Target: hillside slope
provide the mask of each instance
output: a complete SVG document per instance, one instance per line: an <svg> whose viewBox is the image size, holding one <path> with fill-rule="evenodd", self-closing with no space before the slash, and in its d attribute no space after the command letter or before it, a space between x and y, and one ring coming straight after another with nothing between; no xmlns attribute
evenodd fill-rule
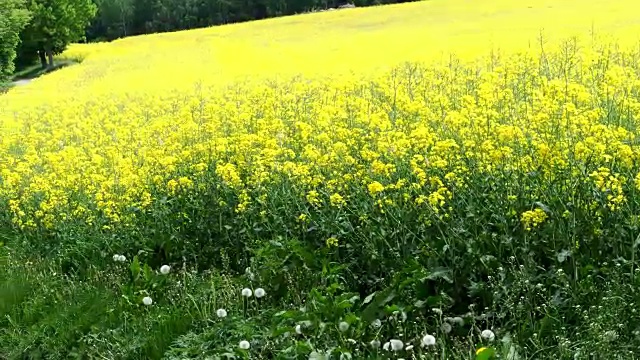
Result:
<svg viewBox="0 0 640 360"><path fill-rule="evenodd" d="M267 77L296 74L314 75L350 71L361 72L381 67L387 68L403 61L445 59L452 53L462 57L488 55L491 51L510 52L529 48L540 49L540 35L548 45L575 35L589 39L592 34L607 34L626 44L637 44L640 22L637 11L640 7L636 1L576 0L510 1L435 0L414 3L309 14L165 34L158 34L127 38L106 44L73 45L64 56L87 58L85 63L38 80L31 86L18 89L7 100L22 107L34 102L34 98L50 101L51 97L77 95L79 90L93 93L152 90L177 88L198 82L202 84L220 83L240 77Z"/></svg>

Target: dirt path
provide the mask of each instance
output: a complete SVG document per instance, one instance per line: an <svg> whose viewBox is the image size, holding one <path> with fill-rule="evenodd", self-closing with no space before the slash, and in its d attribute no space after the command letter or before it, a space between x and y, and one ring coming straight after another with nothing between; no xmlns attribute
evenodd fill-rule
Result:
<svg viewBox="0 0 640 360"><path fill-rule="evenodd" d="M18 80L12 83L12 85L17 86L25 85L31 82L32 79L21 79L23 80Z"/></svg>

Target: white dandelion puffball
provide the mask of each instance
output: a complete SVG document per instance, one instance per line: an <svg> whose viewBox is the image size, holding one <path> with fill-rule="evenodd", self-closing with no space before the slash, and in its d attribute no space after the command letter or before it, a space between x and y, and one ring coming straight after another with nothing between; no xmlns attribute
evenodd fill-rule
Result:
<svg viewBox="0 0 640 360"><path fill-rule="evenodd" d="M221 308L216 311L216 316L217 314L218 318L225 318L227 316L227 312L226 310Z"/></svg>
<svg viewBox="0 0 640 360"><path fill-rule="evenodd" d="M401 351L404 347L404 343L400 340L395 339L391 339L390 342L390 346L392 351Z"/></svg>
<svg viewBox="0 0 640 360"><path fill-rule="evenodd" d="M342 332L346 332L349 328L349 324L346 322L343 321L339 323L339 330Z"/></svg>
<svg viewBox="0 0 640 360"><path fill-rule="evenodd" d="M438 315L441 316L442 314L442 310L438 308L432 308L432 311Z"/></svg>
<svg viewBox="0 0 640 360"><path fill-rule="evenodd" d="M464 326L464 322L463 318L459 317L454 317L452 320L453 323L460 326Z"/></svg>
<svg viewBox="0 0 640 360"><path fill-rule="evenodd" d="M295 332L299 335L303 334L302 333L302 326L299 324L295 326Z"/></svg>
<svg viewBox="0 0 640 360"><path fill-rule="evenodd" d="M379 319L375 319L371 324L373 328L377 329L381 327L382 325L381 320Z"/></svg>
<svg viewBox="0 0 640 360"><path fill-rule="evenodd" d="M257 298L261 298L265 296L266 294L265 290L262 288L257 288L256 290L255 288L254 294L256 297Z"/></svg>
<svg viewBox="0 0 640 360"><path fill-rule="evenodd" d="M421 345L424 347L429 346L433 346L436 344L436 340L434 336L429 334L427 334L422 338Z"/></svg>
<svg viewBox="0 0 640 360"><path fill-rule="evenodd" d="M379 340L373 340L369 343L372 348L376 349L380 348L380 344L381 344Z"/></svg>
<svg viewBox="0 0 640 360"><path fill-rule="evenodd" d="M492 341L495 339L495 335L491 330L487 329L481 332L481 337L486 340L491 341Z"/></svg>
<svg viewBox="0 0 640 360"><path fill-rule="evenodd" d="M446 334L450 333L452 330L452 326L448 323L443 323L441 326L442 331Z"/></svg>
<svg viewBox="0 0 640 360"><path fill-rule="evenodd" d="M143 298L142 301L144 305L149 306L153 304L153 301L151 297L147 296Z"/></svg>
<svg viewBox="0 0 640 360"><path fill-rule="evenodd" d="M243 288L245 289L242 289L241 293L243 297L247 297L247 298L252 296L252 290L248 288Z"/></svg>
<svg viewBox="0 0 640 360"><path fill-rule="evenodd" d="M391 342L386 342L383 346L383 350L388 351L389 351L390 343Z"/></svg>
<svg viewBox="0 0 640 360"><path fill-rule="evenodd" d="M118 255L118 261L120 262L124 262L126 261L126 257L123 255Z"/></svg>
<svg viewBox="0 0 640 360"><path fill-rule="evenodd" d="M240 349L247 350L250 348L250 343L248 341L244 340L242 341L240 341L239 346Z"/></svg>
<svg viewBox="0 0 640 360"><path fill-rule="evenodd" d="M163 265L162 267L161 265L160 272L161 274L166 275L170 272L170 266L168 265Z"/></svg>
<svg viewBox="0 0 640 360"><path fill-rule="evenodd" d="M616 331L614 330L607 330L603 335L603 336L605 340L611 342L615 341L618 337L618 335Z"/></svg>
<svg viewBox="0 0 640 360"><path fill-rule="evenodd" d="M114 262L118 262L119 260L120 255L118 254L114 254L113 256L113 260Z"/></svg>

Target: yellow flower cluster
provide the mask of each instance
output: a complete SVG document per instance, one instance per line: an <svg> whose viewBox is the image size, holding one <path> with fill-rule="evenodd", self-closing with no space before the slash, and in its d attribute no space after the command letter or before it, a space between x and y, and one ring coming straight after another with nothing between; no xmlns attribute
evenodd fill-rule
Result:
<svg viewBox="0 0 640 360"><path fill-rule="evenodd" d="M521 216L521 220L524 226L525 230L530 231L534 228L540 226L547 218L548 216L543 209L536 208L536 209L524 212Z"/></svg>
<svg viewBox="0 0 640 360"><path fill-rule="evenodd" d="M339 243L338 239L334 237L333 237L326 239L326 246L329 247L338 247Z"/></svg>
<svg viewBox="0 0 640 360"><path fill-rule="evenodd" d="M448 212L456 190L465 188L470 173L541 172L550 179L563 170L582 176L580 165L635 172L640 149L633 120L640 118L640 83L633 55L602 43L588 43L569 54L559 45L546 49L543 60L536 51L514 52L508 56L464 62L453 57L438 61L439 52L465 48L474 56L488 51L481 40L494 39L494 31L464 38L467 27L493 29L473 13L482 5L467 4L463 11L470 17L448 31L419 15L436 17L433 6L452 13L448 0L366 10L370 16L356 16L365 10L310 15L179 33L128 38L111 43L73 46L65 56L84 59L84 63L55 72L0 97L0 197L17 228L52 228L69 220L97 227L131 223L157 200L158 194L176 196L198 189L213 177L236 196L232 205L226 197L214 200L240 214L263 204L271 185L288 183L306 205L339 208L351 206L353 190L371 195L365 198L379 209L394 206L428 207L437 213ZM536 16L508 17L515 28L500 43L520 49L539 34L530 27L544 19L546 10ZM600 170L591 175L600 190L609 192L609 209L616 210L625 201L622 176ZM601 8L573 0L558 3L546 0L538 6L554 3L554 11L572 11L577 3L589 16L597 16ZM544 212L536 210L521 215L525 226L534 227L544 221ZM526 10L504 0L492 5L515 14ZM415 46L416 35L438 35L430 46ZM631 15L624 8L608 4L622 17ZM346 26L355 28L352 36L339 36ZM402 64L406 60L428 61L428 65Z"/></svg>
<svg viewBox="0 0 640 360"><path fill-rule="evenodd" d="M626 201L622 186L625 183L626 179L618 174L612 174L609 168L602 167L591 173L590 176L593 180L598 190L602 193L606 195L607 207L612 211L619 210L621 205Z"/></svg>

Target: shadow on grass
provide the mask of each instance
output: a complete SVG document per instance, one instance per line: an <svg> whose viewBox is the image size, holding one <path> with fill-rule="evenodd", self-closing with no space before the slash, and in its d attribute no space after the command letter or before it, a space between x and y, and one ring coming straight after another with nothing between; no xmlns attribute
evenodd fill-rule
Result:
<svg viewBox="0 0 640 360"><path fill-rule="evenodd" d="M54 64L54 66L50 68L44 68L39 64L35 64L20 70L15 73L11 81L15 82L21 80L33 79L43 75L60 69L65 67L76 63L75 61L67 60L61 60Z"/></svg>
<svg viewBox="0 0 640 360"><path fill-rule="evenodd" d="M79 63L77 61L69 60L61 60L54 64L54 66L50 68L43 68L39 63L23 68L16 72L8 83L0 83L0 94L7 92L11 88L17 86L24 85L28 83L32 80L36 78L41 76L71 65Z"/></svg>

